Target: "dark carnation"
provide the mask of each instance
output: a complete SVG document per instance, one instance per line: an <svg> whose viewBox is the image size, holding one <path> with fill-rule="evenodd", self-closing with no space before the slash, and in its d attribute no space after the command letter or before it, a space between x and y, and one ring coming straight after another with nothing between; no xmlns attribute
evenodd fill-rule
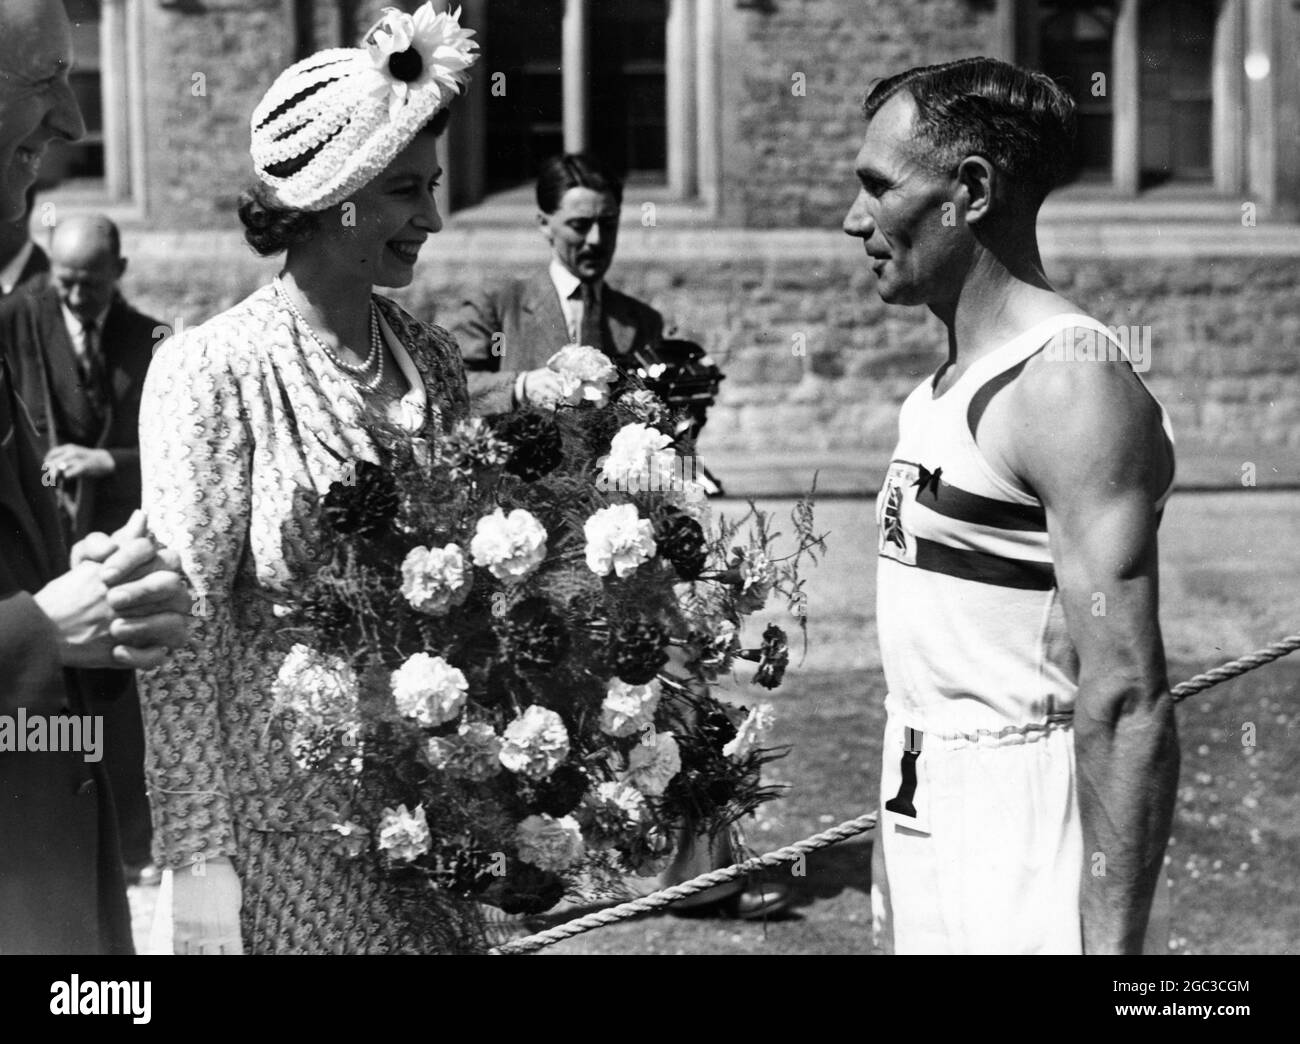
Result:
<svg viewBox="0 0 1300 1044"><path fill-rule="evenodd" d="M616 410L604 409L589 414L588 421L583 430L585 440L592 456L598 458L609 453L612 439L623 426L623 421Z"/></svg>
<svg viewBox="0 0 1300 1044"><path fill-rule="evenodd" d="M503 466L512 453L511 448L493 427L478 417L457 425L440 442L438 452L441 459L448 467L452 480L463 483L475 478L477 473Z"/></svg>
<svg viewBox="0 0 1300 1044"><path fill-rule="evenodd" d="M558 903L567 890L567 885L558 875L515 860L510 863L495 905L508 914L536 914L549 909Z"/></svg>
<svg viewBox="0 0 1300 1044"><path fill-rule="evenodd" d="M691 581L698 579L706 566L707 554L703 529L696 520L683 512L673 511L663 521L656 536L658 553L670 561L681 579Z"/></svg>
<svg viewBox="0 0 1300 1044"><path fill-rule="evenodd" d="M612 631L606 653L606 661L611 671L624 682L633 685L648 685L668 659L667 647L668 637L660 627L646 619L634 619L622 622Z"/></svg>
<svg viewBox="0 0 1300 1044"><path fill-rule="evenodd" d="M759 665L754 678L754 682L769 689L774 689L780 686L789 661L787 636L781 627L770 623L765 629L761 648L759 652Z"/></svg>
<svg viewBox="0 0 1300 1044"><path fill-rule="evenodd" d="M517 666L528 669L549 670L557 666L568 652L570 641L563 619L540 596L525 600L512 608L499 625L502 642L505 652Z"/></svg>
<svg viewBox="0 0 1300 1044"><path fill-rule="evenodd" d="M496 861L494 854L463 850L450 845L439 852L439 865L448 887L459 895L475 895L481 893L494 884L498 878L492 871Z"/></svg>
<svg viewBox="0 0 1300 1044"><path fill-rule="evenodd" d="M562 764L544 780L531 784L531 794L524 797L529 812L548 815L558 818L568 815L578 806L590 785L590 781L583 769L571 764Z"/></svg>
<svg viewBox="0 0 1300 1044"><path fill-rule="evenodd" d="M710 747L719 752L736 736L738 729L722 706L718 705L708 709L701 714L698 726L699 735Z"/></svg>
<svg viewBox="0 0 1300 1044"><path fill-rule="evenodd" d="M319 635L323 646L332 649L344 642L352 623L352 610L329 589L318 588L305 595L298 609L297 618L300 623L315 630Z"/></svg>
<svg viewBox="0 0 1300 1044"><path fill-rule="evenodd" d="M326 524L340 535L374 536L388 529L395 518L400 502L398 491L393 476L383 467L368 461L361 461L356 464L351 483L340 481L332 483L322 502L322 516Z"/></svg>
<svg viewBox="0 0 1300 1044"><path fill-rule="evenodd" d="M562 462L562 437L553 416L534 410L522 410L498 416L493 425L499 437L511 447L511 453L505 467L508 472L526 481L531 482L548 474Z"/></svg>

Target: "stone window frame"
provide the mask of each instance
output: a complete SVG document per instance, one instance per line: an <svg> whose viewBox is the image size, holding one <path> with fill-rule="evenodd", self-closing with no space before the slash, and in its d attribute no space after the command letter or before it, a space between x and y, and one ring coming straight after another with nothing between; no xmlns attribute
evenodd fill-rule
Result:
<svg viewBox="0 0 1300 1044"><path fill-rule="evenodd" d="M39 201L102 210L116 220L140 220L145 215L147 178L145 169L144 112L145 83L144 72L144 4L150 0L101 0L100 37L100 69L103 122L104 177L89 178L52 186L41 192Z"/></svg>
<svg viewBox="0 0 1300 1044"><path fill-rule="evenodd" d="M1242 0L1219 0L1211 70L1213 99L1211 123L1212 183L1198 193L1191 189L1191 199L1200 196L1202 216L1214 216L1213 201L1246 196L1271 205L1275 191L1270 173L1275 101L1271 92L1248 80L1243 70L1246 54L1254 48L1268 54L1272 29L1270 5ZM1138 206L1155 194L1140 189L1139 13L1143 0L1117 0L1112 63L1113 121L1112 175L1106 199L1097 204L1111 208L1118 202L1133 201ZM1005 59L1034 67L1037 55L1037 0L996 0L998 50ZM1237 215L1235 208L1224 207L1222 216ZM1265 118L1248 119L1248 110ZM1071 197L1069 186L1058 197Z"/></svg>
<svg viewBox="0 0 1300 1044"><path fill-rule="evenodd" d="M649 199L688 207L697 221L718 213L722 175L722 15L724 0L667 0L665 73L667 100L667 153L666 186L642 192ZM564 149L569 152L583 151L587 145L591 99L586 88L588 67L587 52L591 8L598 0L565 0L562 34L562 92L564 111ZM461 222L494 221L498 216L491 195L453 212L449 204L456 187L482 185L482 166L450 144L459 134L454 120L452 129L439 146L445 174L437 196L441 212ZM486 117L485 101L472 93L462 102L467 133L474 133ZM470 27L483 26L488 33L486 0L463 0L462 22Z"/></svg>

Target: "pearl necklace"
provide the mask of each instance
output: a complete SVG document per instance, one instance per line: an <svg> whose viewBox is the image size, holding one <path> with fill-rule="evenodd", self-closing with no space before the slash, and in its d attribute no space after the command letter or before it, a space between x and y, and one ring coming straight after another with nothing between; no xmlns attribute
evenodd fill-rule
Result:
<svg viewBox="0 0 1300 1044"><path fill-rule="evenodd" d="M347 364L326 344L319 337L289 296L280 279L276 277L274 285L276 291L300 325L305 329L308 335L334 364L349 375L367 392L373 392L382 384L384 373L384 355L376 308L372 300L370 307L370 350L366 358L359 364ZM374 376L364 381L360 377L377 364Z"/></svg>

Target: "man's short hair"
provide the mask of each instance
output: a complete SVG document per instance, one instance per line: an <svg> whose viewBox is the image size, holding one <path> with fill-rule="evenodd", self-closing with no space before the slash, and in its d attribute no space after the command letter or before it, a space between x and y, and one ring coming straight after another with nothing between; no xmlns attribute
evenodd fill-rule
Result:
<svg viewBox="0 0 1300 1044"><path fill-rule="evenodd" d="M577 187L587 188L600 193L610 193L621 207L623 188L621 180L597 158L586 154L563 154L544 161L539 170L536 192L538 206L543 213L552 214L558 210L564 195L571 189Z"/></svg>
<svg viewBox="0 0 1300 1044"><path fill-rule="evenodd" d="M1010 180L1012 192L1035 210L1051 189L1067 177L1073 169L1076 116L1074 100L1046 74L985 57L976 57L911 69L875 83L864 101L863 112L868 121L893 95L905 90L917 104L916 128L926 147L924 162L940 173L949 174L966 155L982 155Z"/></svg>

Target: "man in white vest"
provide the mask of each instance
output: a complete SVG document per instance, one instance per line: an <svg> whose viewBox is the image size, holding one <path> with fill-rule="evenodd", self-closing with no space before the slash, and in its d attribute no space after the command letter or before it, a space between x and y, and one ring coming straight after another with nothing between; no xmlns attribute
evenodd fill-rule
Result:
<svg viewBox="0 0 1300 1044"><path fill-rule="evenodd" d="M908 397L899 415L899 441L878 501L878 629L888 690L873 910L880 948L900 952L983 953L1132 953L1163 944L1147 927L1162 875L1178 777L1179 751L1158 620L1157 527L1175 472L1169 419L1102 325L1052 289L1039 254L1034 226L1041 201L1069 170L1075 117L1071 99L1047 75L976 57L905 72L876 84L863 105L868 127L855 166L861 189L844 221L845 232L862 240L884 302L929 308L947 328L946 361Z"/></svg>

